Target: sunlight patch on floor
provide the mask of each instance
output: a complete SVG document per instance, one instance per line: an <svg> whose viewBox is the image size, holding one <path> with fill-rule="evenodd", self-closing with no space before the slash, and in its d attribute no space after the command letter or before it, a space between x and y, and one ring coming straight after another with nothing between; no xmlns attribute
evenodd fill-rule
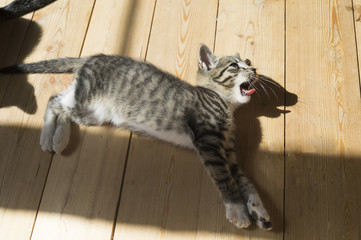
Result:
<svg viewBox="0 0 361 240"><path fill-rule="evenodd" d="M60 214L56 212L54 213L41 211L38 216L36 224L34 230L32 239L46 239L46 237L53 239L76 239L79 237L89 239L104 239L104 232L110 233L113 225L113 220L97 219L88 218L88 217L70 215L68 214Z"/></svg>

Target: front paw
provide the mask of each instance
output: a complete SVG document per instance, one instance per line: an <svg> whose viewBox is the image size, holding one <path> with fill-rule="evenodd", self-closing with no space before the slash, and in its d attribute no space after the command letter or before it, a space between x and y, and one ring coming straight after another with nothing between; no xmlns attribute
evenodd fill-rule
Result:
<svg viewBox="0 0 361 240"><path fill-rule="evenodd" d="M226 218L235 225L239 228L247 228L250 224L251 223L248 216L247 210L244 204L236 203L227 203L226 205L225 203L226 213Z"/></svg>
<svg viewBox="0 0 361 240"><path fill-rule="evenodd" d="M272 228L272 224L270 220L270 218L259 197L258 194L249 194L247 204L247 206L249 213L255 221L257 225L261 228L265 230L271 230Z"/></svg>

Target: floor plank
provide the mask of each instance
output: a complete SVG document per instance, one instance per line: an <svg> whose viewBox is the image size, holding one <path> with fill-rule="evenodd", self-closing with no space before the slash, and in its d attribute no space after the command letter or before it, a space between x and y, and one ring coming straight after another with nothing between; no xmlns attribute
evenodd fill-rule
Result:
<svg viewBox="0 0 361 240"><path fill-rule="evenodd" d="M129 131L121 131L111 127L104 126L100 127L80 127L80 130L74 127L76 135L72 142L75 146L62 156L55 156L52 164L32 239L48 239L51 232L53 239L73 239L75 236L80 239L110 239L113 231L113 221L115 216L122 180L124 164L126 159L130 135ZM105 5L100 2L96 2L81 56L89 56L97 53L118 54L124 54L139 58L144 58L147 45L154 5L154 1L121 1L115 0Z"/></svg>
<svg viewBox="0 0 361 240"><path fill-rule="evenodd" d="M133 135L119 211L114 239L157 239L161 238L174 239L195 238L197 234L197 228L199 201L203 170L198 158L195 154L171 145L148 138ZM190 82L195 83L195 73L197 69L197 50L200 42L213 46L217 5L217 1L172 1L158 0L157 2L149 46L146 60Z"/></svg>
<svg viewBox="0 0 361 240"><path fill-rule="evenodd" d="M44 110L48 99L53 92L63 88L67 78L34 75L30 76L10 76L10 82L6 90L0 111L1 137L0 151L1 155L1 189L0 198L1 216L0 231L3 239L26 239L30 236L39 203L48 171L51 158L51 154L42 152L39 145L40 127ZM86 24L71 25L66 23L84 18L86 22L90 15L84 7L79 13L81 2L75 2L70 4L66 1L59 1L36 13L33 18L36 23L30 23L18 60L25 61L33 61L65 55L73 55L80 52L81 42L74 41L85 35ZM43 29L40 41L39 29Z"/></svg>
<svg viewBox="0 0 361 240"><path fill-rule="evenodd" d="M43 115L48 98L66 88L72 79L71 75L0 75L0 239L28 239L35 228L31 239L108 239L114 234L115 239L302 239L360 239L361 186L357 175L361 172L360 124L361 114L359 65L361 53L361 0L306 0L302 1L226 0L178 0L112 0L105 4L100 1L79 1L59 0L34 14L30 13L21 19L0 23L0 67L19 62L29 62L66 56L87 56L98 53L121 54L146 60L194 84L198 46L202 41L215 50L217 55L240 53L242 58L249 58L260 73L276 81L265 86L268 96L260 85L252 101L237 112L238 133L240 162L246 174L256 186L273 220L274 228L271 232L263 232L252 226L249 230L239 230L226 220L223 205L217 190L194 153L148 138L133 135L131 142L129 132L107 127L74 127L70 145L61 157L40 151L39 141ZM120 196L123 170L125 174L123 191ZM14 0L1 0L1 6ZM125 164L128 149L129 153L127 168Z"/></svg>
<svg viewBox="0 0 361 240"><path fill-rule="evenodd" d="M205 220L201 225L213 225L216 230L216 234L228 233L227 238L246 239L283 239L283 189L284 185L283 176L284 124L282 110L278 110L277 106L282 109L284 93L282 87L284 79L284 1L224 1L219 2L219 12L215 48L216 55L234 55L237 51L244 61L247 57L257 69L257 72L271 78L266 81L275 81L275 83L263 82L264 88L268 91L268 96L259 84L257 92L253 95L250 103L240 107L236 113L236 119L238 139L237 149L238 159L245 173L255 185L260 193L262 199L272 218L274 230L270 232L263 231L253 226L252 231L240 230L231 225L225 225L220 217L224 211L219 199L214 198L207 187L203 187L201 203L207 202L206 206L201 204L200 216ZM210 186L211 182L204 178L203 182ZM210 214L209 209L212 205L214 213ZM216 235L212 234L208 236L212 240ZM275 86L277 82L280 86Z"/></svg>
<svg viewBox="0 0 361 240"><path fill-rule="evenodd" d="M360 153L360 141L361 127L358 123L361 118L361 108L355 39L352 11L348 10L351 2L342 0L316 1L309 0L305 1L287 1L286 69L287 89L296 92L300 101L295 107L290 108L291 112L286 118L286 192L285 215L286 220L285 239L359 239L361 188L358 177L361 168Z"/></svg>

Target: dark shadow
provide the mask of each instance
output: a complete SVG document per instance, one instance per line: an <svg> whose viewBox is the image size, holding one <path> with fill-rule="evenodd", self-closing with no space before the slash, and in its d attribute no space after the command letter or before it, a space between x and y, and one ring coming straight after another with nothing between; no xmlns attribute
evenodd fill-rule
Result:
<svg viewBox="0 0 361 240"><path fill-rule="evenodd" d="M234 234L269 239L267 234L279 232L282 227L275 225L275 230L270 233L260 230L253 226L247 230L237 229L225 219L224 208L217 191L195 154L164 143L146 138L138 138L133 144L130 150L117 223L121 224L154 227L160 231L204 231L221 234ZM347 231L351 234L358 233L361 191L358 181L361 170L361 156L344 157L302 153L294 153L286 159L288 163L286 178L286 228L300 231L305 228L320 228L320 236L326 236L328 227L342 231ZM41 211L46 213L65 214L88 219L99 219L112 222L116 212L122 172L120 154L127 149L121 146L118 152L113 143L120 143L129 140L122 137L113 137L82 132L81 137L86 133L88 143L80 142L78 150L66 157L54 157L48 179L57 183L52 189L46 189L42 200ZM29 149L28 144L39 139L41 129L1 126L0 175L0 209L32 211L35 216L50 162L48 153L41 152L40 146ZM257 149L258 156L265 156L269 159L279 159L284 157L283 152L269 152ZM11 151L3 141L15 142L21 151ZM108 155L109 149L92 147L100 145L113 145L112 154ZM95 198L89 198L89 192L102 190ZM277 184L277 179L265 179L270 186ZM268 198L271 190L261 191L261 196ZM82 157L83 151L93 151L87 158ZM110 183L115 192L103 187ZM276 204L266 198L267 203L282 205L283 200ZM249 165L252 159L245 160L245 165ZM147 153L142 155L145 145ZM245 171L252 180L253 175ZM334 209L326 215L327 209ZM97 167L89 168L94 163ZM271 215L274 218L283 217ZM93 153L100 157L93 157Z"/></svg>
<svg viewBox="0 0 361 240"><path fill-rule="evenodd" d="M261 75L260 78L261 80L255 84L257 91L254 93L250 102L241 106L236 110L235 114L237 129L237 139L240 144L238 151L241 155L241 152L244 159L249 159L257 149L262 139L262 131L259 119L259 117L276 118L282 117L290 111L285 111L285 106L294 106L298 101L298 96L287 91L279 84L273 80L265 76ZM245 144L243 140L247 140Z"/></svg>
<svg viewBox="0 0 361 240"><path fill-rule="evenodd" d="M62 153L63 156L69 156L73 154L79 146L79 144L81 141L81 135L80 126L76 124L72 124L71 127L71 138L70 138L68 146L66 147Z"/></svg>
<svg viewBox="0 0 361 240"><path fill-rule="evenodd" d="M131 34L134 28L133 23L134 23L135 13L137 9L139 4L139 0L131 0L133 1L128 1L127 4L130 5L124 8L128 10L129 11L123 11L122 15L123 14L126 14L125 20L125 24L124 25L126 26L122 33L123 39L122 45L120 47L119 52L121 55L125 55L127 56L129 55L128 48L130 46L130 42L129 44Z"/></svg>
<svg viewBox="0 0 361 240"><path fill-rule="evenodd" d="M279 232L283 232L283 212L272 210L277 208L280 203L272 202L274 198L266 194L267 182L269 182L272 186L273 178L268 181L262 181L263 185L257 181L262 173L259 168L268 168L272 171L281 171L282 175L283 165L278 164L283 160L282 154L273 160L268 153L259 152L259 146L262 140L262 127L259 119L262 117L271 118L281 118L282 120L278 119L278 126L283 123L284 114L289 113L285 110L285 106L291 106L296 104L298 100L298 96L287 91L279 84L266 76L260 75L259 80L255 85L257 91L253 94L250 102L239 107L235 113L236 127L237 157L240 164L246 175L255 186L264 202L266 209L272 209L269 212L272 218L273 226L273 231ZM277 140L283 140L284 128L280 127L277 136ZM277 193L282 196L282 192ZM278 177L283 178L283 175Z"/></svg>
<svg viewBox="0 0 361 240"><path fill-rule="evenodd" d="M39 43L42 33L41 27L35 22L25 19L18 19L4 22L0 22L0 67L9 66L18 63L22 63L26 57L26 56L30 54L35 46ZM27 75L0 75L0 108L15 106L29 114L35 114L37 107L33 86L27 81Z"/></svg>

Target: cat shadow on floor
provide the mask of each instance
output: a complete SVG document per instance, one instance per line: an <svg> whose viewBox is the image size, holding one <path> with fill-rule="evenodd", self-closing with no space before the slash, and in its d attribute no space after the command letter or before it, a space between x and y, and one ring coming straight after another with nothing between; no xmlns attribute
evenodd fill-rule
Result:
<svg viewBox="0 0 361 240"><path fill-rule="evenodd" d="M42 29L37 23L30 20L22 18L3 22L0 22L0 68L22 62L31 53L34 48L39 42L42 35ZM16 106L28 114L34 114L37 109L37 105L34 93L34 88L27 80L27 75L0 75L0 108L4 108Z"/></svg>
<svg viewBox="0 0 361 240"><path fill-rule="evenodd" d="M282 182L277 178L283 178L283 164L284 158L283 154L284 138L284 114L290 113L284 107L295 105L298 101L297 95L289 92L277 82L265 76L260 75L260 81L255 84L256 90L250 102L239 107L235 112L236 130L236 151L238 161L246 175L255 186L264 202L266 208L269 212L271 216L273 224L273 231L282 231L282 206L283 192L278 192L279 196L266 196L272 192L264 189L272 185L272 189L283 189L283 186L275 186L275 184ZM279 153L276 149L260 149L260 145L262 141L262 136L273 141L265 144L269 144L279 149ZM274 136L265 136L264 129L261 128L272 127L278 126L274 130ZM269 120L271 124L262 126L260 118L270 118L275 120ZM268 155L269 150L274 151ZM268 130L266 134L272 134ZM263 142L267 141L264 138Z"/></svg>

